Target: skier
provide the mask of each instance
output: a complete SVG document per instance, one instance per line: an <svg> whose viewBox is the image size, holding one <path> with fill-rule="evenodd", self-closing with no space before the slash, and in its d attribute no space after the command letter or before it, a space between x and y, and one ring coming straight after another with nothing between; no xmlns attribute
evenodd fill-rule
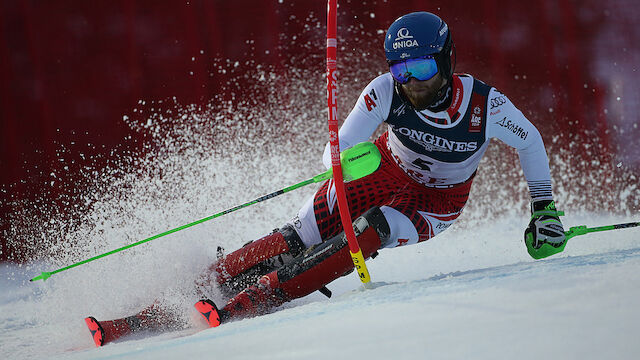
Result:
<svg viewBox="0 0 640 360"><path fill-rule="evenodd" d="M532 257L541 258L563 251L566 242L563 227L554 203L547 155L539 132L503 93L467 74L455 74L455 49L450 30L444 21L432 13L414 12L399 18L388 28L383 45L390 71L377 77L366 86L338 133L342 150L369 139L380 124L386 123L387 131L374 141L382 156L381 166L373 174L345 184L348 202L358 243L365 258L375 257L379 249L410 245L428 240L452 225L463 210L478 166L491 138L496 138L517 149L531 196L531 220L525 231L525 246ZM305 296L317 290L330 295L324 286L354 269L339 217L334 184L328 179L302 207L293 219L276 231L218 259L211 267L208 277L219 284L232 299L219 309L210 300L202 300L195 305L212 327L236 319L263 314L288 301ZM137 326L142 322L152 322L143 313L129 321ZM326 167L331 166L328 143L323 158ZM87 318L89 328L100 329L100 324L92 318Z"/></svg>

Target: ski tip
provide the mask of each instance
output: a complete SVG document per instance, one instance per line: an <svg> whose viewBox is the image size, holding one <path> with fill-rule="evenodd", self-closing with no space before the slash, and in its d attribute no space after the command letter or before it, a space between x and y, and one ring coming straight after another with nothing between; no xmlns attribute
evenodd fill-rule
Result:
<svg viewBox="0 0 640 360"><path fill-rule="evenodd" d="M210 327L215 327L219 326L221 322L219 312L216 306L212 301L207 299L204 299L197 302L194 306L198 311L205 319Z"/></svg>
<svg viewBox="0 0 640 360"><path fill-rule="evenodd" d="M90 316L90 317L85 318L85 322L87 325L96 346L97 347L101 347L104 343L104 331L102 327L98 321L94 317Z"/></svg>

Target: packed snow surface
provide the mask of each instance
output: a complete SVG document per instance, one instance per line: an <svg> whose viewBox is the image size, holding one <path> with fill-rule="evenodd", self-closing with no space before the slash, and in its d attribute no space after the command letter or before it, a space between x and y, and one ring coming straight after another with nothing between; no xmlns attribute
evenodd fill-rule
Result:
<svg viewBox="0 0 640 360"><path fill-rule="evenodd" d="M380 256L367 262L374 284L365 290L354 273L328 285L334 296L329 300L318 292L284 305L273 313L208 329L192 306L200 297L193 284L215 258L218 245L230 252L290 220L315 187L311 186L52 276L48 281L28 282L33 277L135 242L251 200L324 172L320 157L326 140L325 72L287 69L286 76L255 64L247 64L252 72L237 71L233 60L220 63L220 69L236 75L224 95L205 106L180 104L178 99L140 101L138 108L123 118L146 139L141 152L105 154L107 167L79 164L79 173L51 175L67 186L54 203L43 201L23 204L10 217L8 238L16 253L32 260L23 266L0 264L0 359L364 359L638 359L640 352L640 228L593 233L571 239L563 253L537 262L528 257L522 238L529 219L527 186L515 150L493 142L479 167L465 211L451 228L425 243L380 251ZM595 147L543 130L552 169L555 196L560 209L566 210L565 228L578 225L597 226L640 220L636 174L613 157L601 159L591 153ZM89 314L102 321L134 314L155 301L173 311L184 326L176 331L141 334L96 349L83 320ZM339 101L340 119L345 117L365 83L377 73L367 58L347 57ZM221 306L226 300L214 286L207 290L211 299ZM298 55L323 67L323 52L315 56ZM550 127L543 119L533 119L541 129ZM253 87L245 79L261 79ZM59 160L66 169L65 150Z"/></svg>
<svg viewBox="0 0 640 360"><path fill-rule="evenodd" d="M113 302L92 306L90 284L74 285L52 278L45 283L30 283L26 280L42 269L38 266L29 268L5 265L1 266L0 325L0 359L54 358L59 359L165 359L188 358L245 359L324 359L328 358L399 359L409 358L468 359L541 359L635 359L640 353L640 311L637 307L640 291L640 236L637 229L618 230L573 237L563 254L541 261L529 259L521 239L521 229L526 219L511 217L472 229L451 229L426 243L384 251L374 260L368 262L373 281L372 288L365 289L353 273L329 285L334 295L330 300L317 293L295 301L268 315L224 324L208 330L190 305L198 299L183 295L184 312L189 319L185 329L167 333L138 335L96 349L82 319L89 314L97 317L129 315L123 309L131 305ZM595 226L633 220L622 217L586 215L565 219L565 223ZM49 303L48 295L57 303L59 297L79 306L72 308L60 308ZM141 298L134 287L123 297L107 293L103 297L111 299ZM46 289L51 286L64 287L64 294ZM88 303L82 301L86 292Z"/></svg>

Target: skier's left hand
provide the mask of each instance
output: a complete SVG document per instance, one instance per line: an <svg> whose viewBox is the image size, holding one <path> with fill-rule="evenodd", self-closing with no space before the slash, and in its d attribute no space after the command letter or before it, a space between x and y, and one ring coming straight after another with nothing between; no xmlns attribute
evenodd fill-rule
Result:
<svg viewBox="0 0 640 360"><path fill-rule="evenodd" d="M535 259L541 259L563 251L566 244L566 239L563 226L559 218L565 213L557 211L553 200L540 200L531 202L532 216L528 227L525 231L524 238L528 253Z"/></svg>

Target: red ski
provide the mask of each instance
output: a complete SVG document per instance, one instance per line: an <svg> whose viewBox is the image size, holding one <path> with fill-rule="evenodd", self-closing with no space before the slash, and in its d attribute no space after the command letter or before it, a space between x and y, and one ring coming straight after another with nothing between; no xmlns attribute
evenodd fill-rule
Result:
<svg viewBox="0 0 640 360"><path fill-rule="evenodd" d="M107 321L98 322L95 318L90 316L84 319L89 329L95 344L98 347L102 346L107 343L116 340L133 332L131 326L126 322L125 318Z"/></svg>
<svg viewBox="0 0 640 360"><path fill-rule="evenodd" d="M92 316L85 318L85 322L88 327L95 344L98 347L126 336L138 331L156 331L166 329L176 320L173 320L155 304L136 314L128 317L112 320L98 321Z"/></svg>

